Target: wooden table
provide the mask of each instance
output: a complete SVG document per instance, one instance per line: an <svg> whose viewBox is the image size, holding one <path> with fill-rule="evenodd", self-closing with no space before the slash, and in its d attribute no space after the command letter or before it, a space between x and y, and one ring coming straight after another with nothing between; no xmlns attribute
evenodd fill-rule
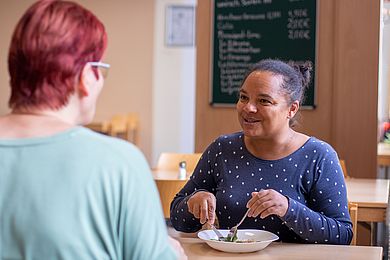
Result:
<svg viewBox="0 0 390 260"><path fill-rule="evenodd" d="M348 259L354 260L358 259L371 260L377 260L382 259L383 247L353 246L325 245L313 244L300 244L273 242L263 250L257 252L237 254L221 252L213 249L201 240L196 237L196 233L192 233L188 234L175 231L173 228L168 228L168 234L179 241L187 255L189 260L195 259L198 260L230 259L249 260L266 259L291 260L314 259L318 260L341 259L345 260Z"/></svg>
<svg viewBox="0 0 390 260"><path fill-rule="evenodd" d="M378 143L377 149L377 153L378 165L381 166L390 166L390 144L384 143Z"/></svg>
<svg viewBox="0 0 390 260"><path fill-rule="evenodd" d="M377 231L378 223L386 223L386 214L388 205L389 191L389 180L381 179L365 179L353 178L351 179L346 179L347 193L349 201L357 204L358 206L357 218L358 222L362 223L370 229L370 245L378 245L377 236Z"/></svg>
<svg viewBox="0 0 390 260"><path fill-rule="evenodd" d="M378 143L377 150L377 158L378 172L378 176L383 177L386 179L389 179L390 171L390 144L384 143Z"/></svg>
<svg viewBox="0 0 390 260"><path fill-rule="evenodd" d="M386 211L388 206L389 190L389 180L381 179L367 179L354 178L350 179L346 179L348 201L358 204L358 221L365 222L386 222Z"/></svg>
<svg viewBox="0 0 390 260"><path fill-rule="evenodd" d="M186 179L180 180L179 177L179 168L177 171L163 170L152 169L152 172L154 180L179 180L185 184L190 176L192 175L192 172L187 172L187 176Z"/></svg>

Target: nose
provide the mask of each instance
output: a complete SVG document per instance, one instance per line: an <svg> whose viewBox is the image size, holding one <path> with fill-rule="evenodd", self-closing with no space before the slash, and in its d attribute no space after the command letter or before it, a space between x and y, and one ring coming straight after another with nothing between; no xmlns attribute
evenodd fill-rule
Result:
<svg viewBox="0 0 390 260"><path fill-rule="evenodd" d="M255 113L257 112L257 108L256 104L253 103L253 102L249 102L245 104L244 108L245 112L250 113Z"/></svg>

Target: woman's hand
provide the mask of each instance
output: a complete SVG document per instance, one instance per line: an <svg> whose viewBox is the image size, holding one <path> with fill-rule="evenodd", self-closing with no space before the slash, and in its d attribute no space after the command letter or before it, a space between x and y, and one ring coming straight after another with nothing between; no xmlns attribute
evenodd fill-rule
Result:
<svg viewBox="0 0 390 260"><path fill-rule="evenodd" d="M187 256L182 248L180 243L176 240L169 236L168 237L168 241L172 248L173 248L177 255L179 260L186 260L188 259Z"/></svg>
<svg viewBox="0 0 390 260"><path fill-rule="evenodd" d="M198 192L197 192L193 195L191 197L187 202L188 210L191 214L193 214L195 218L200 219L200 222L202 225L207 222L209 224L213 225L215 221L215 217L216 199L214 195L212 193L204 191L200 191Z"/></svg>
<svg viewBox="0 0 390 260"><path fill-rule="evenodd" d="M288 199L283 195L276 191L272 189L262 190L258 192L252 192L252 198L248 201L247 206L250 210L247 217L256 217L260 215L261 218L265 218L270 215L276 215L282 218L286 213L288 209Z"/></svg>

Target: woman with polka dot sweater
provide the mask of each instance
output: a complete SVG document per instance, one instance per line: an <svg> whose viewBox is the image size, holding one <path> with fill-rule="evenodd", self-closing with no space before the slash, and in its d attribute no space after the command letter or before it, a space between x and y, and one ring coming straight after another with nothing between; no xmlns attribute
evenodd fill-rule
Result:
<svg viewBox="0 0 390 260"><path fill-rule="evenodd" d="M217 216L220 228L228 229L237 224L249 207L248 216L239 228L263 229L277 234L281 241L309 243L350 244L353 234L348 208L346 187L337 154L329 144L316 138L297 132L291 128L304 96L305 89L310 81L311 63L298 65L285 63L281 61L268 59L255 64L244 79L239 92L239 99L236 106L242 131L234 134L221 136L212 143L203 154L192 176L185 186L176 196L171 205L171 221L176 230L187 232L197 232L204 223L213 224Z"/></svg>

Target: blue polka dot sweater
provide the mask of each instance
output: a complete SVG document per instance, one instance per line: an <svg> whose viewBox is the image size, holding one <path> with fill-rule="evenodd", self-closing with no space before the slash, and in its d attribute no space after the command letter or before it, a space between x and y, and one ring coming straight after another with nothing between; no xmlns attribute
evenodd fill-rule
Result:
<svg viewBox="0 0 390 260"><path fill-rule="evenodd" d="M175 229L185 232L194 232L199 230L202 226L199 221L188 211L187 202L193 193L203 189L214 194L217 200L216 213L219 222L220 228L228 229L237 224L246 211L246 203L251 197L251 192L263 189L273 189L288 197L289 205L286 215L282 218L272 215L265 218L246 218L239 229L263 229L277 234L281 241L290 242L341 244L349 244L353 235L348 208L346 188L343 175L336 152L329 144L312 137L301 147L289 156L278 160L263 160L254 156L246 149L242 132L229 135L221 136L211 144L203 154L191 178L173 200L171 206L171 222Z"/></svg>

